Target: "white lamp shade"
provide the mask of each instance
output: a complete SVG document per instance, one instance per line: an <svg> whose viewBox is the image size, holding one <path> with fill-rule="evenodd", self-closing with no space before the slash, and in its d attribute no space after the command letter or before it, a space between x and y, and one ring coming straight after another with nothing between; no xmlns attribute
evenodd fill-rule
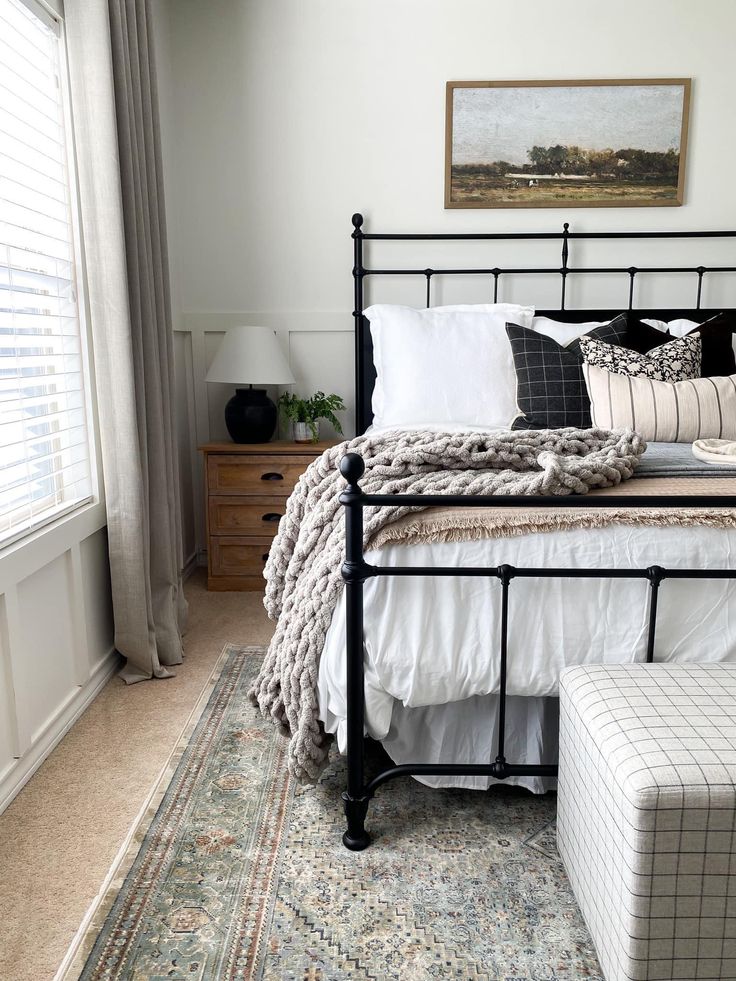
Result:
<svg viewBox="0 0 736 981"><path fill-rule="evenodd" d="M255 326L239 326L228 329L224 337L206 376L206 381L238 385L251 384L292 384L294 379L288 363L281 349L275 331L270 328Z"/></svg>

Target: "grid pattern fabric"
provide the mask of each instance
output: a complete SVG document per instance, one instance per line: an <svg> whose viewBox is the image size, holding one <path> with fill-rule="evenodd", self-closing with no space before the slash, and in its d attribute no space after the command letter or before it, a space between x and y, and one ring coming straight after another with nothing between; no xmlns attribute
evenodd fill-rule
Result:
<svg viewBox="0 0 736 981"><path fill-rule="evenodd" d="M513 429L546 429L571 427L584 428L591 426L590 404L582 369L582 356L579 338L565 346L548 336L530 329L507 323L506 330L510 341L517 379L517 402L521 414L512 424ZM616 345L622 345L628 333L627 318L622 316L588 333L588 337Z"/></svg>
<svg viewBox="0 0 736 981"><path fill-rule="evenodd" d="M608 981L668 981L736 979L736 664L655 664L575 667L563 672L560 679L560 743L558 803L558 847Z"/></svg>

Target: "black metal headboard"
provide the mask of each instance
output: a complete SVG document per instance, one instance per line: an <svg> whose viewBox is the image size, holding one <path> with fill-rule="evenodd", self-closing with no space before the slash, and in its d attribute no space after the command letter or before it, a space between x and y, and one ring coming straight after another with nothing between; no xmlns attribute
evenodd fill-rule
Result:
<svg viewBox="0 0 736 981"><path fill-rule="evenodd" d="M621 312L621 308L605 310L567 310L565 306L567 277L573 275L600 274L629 275L628 309L633 310L635 278L641 274L674 273L695 274L697 278L695 307L689 309L647 310L637 308L636 313L641 317L659 317L666 312L668 320L680 317L701 321L718 311L701 308L703 276L711 272L736 272L736 266L706 265L662 266L570 266L569 261L569 241L585 239L703 239L736 237L736 230L722 231L693 231L571 232L566 221L561 232L527 233L368 233L363 231L363 216L355 213L352 218L354 250L353 280L354 284L356 427L356 434L362 434L372 421L371 398L376 378L369 325L362 312L365 308L364 281L367 276L423 276L426 280L426 306L430 307L432 280L437 276L478 275L493 278L493 302L497 301L500 276L541 275L555 274L561 277L560 307L555 310L538 310L539 315L555 317L564 312L566 320L573 322L611 319ZM532 241L556 240L561 242L561 265L541 267L385 268L367 268L364 264L364 243L368 241L461 241L523 240Z"/></svg>

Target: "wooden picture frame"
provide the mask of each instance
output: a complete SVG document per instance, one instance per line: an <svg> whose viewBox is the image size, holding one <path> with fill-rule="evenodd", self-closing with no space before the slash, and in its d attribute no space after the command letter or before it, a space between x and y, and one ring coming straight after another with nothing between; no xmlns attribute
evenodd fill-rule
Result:
<svg viewBox="0 0 736 981"><path fill-rule="evenodd" d="M542 81L448 81L446 89L445 208L660 207L683 204L691 85L690 78Z"/></svg>

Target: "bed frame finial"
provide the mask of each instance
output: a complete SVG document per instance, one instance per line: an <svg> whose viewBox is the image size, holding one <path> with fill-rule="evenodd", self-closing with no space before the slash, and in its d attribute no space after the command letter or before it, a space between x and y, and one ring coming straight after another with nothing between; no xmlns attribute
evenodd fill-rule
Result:
<svg viewBox="0 0 736 981"><path fill-rule="evenodd" d="M347 482L352 486L357 485L365 471L365 464L363 459L359 454L353 453L348 453L340 460L340 472Z"/></svg>
<svg viewBox="0 0 736 981"><path fill-rule="evenodd" d="M354 213L351 220L355 230L353 234L354 236L360 234L364 219L363 215L359 213Z"/></svg>

